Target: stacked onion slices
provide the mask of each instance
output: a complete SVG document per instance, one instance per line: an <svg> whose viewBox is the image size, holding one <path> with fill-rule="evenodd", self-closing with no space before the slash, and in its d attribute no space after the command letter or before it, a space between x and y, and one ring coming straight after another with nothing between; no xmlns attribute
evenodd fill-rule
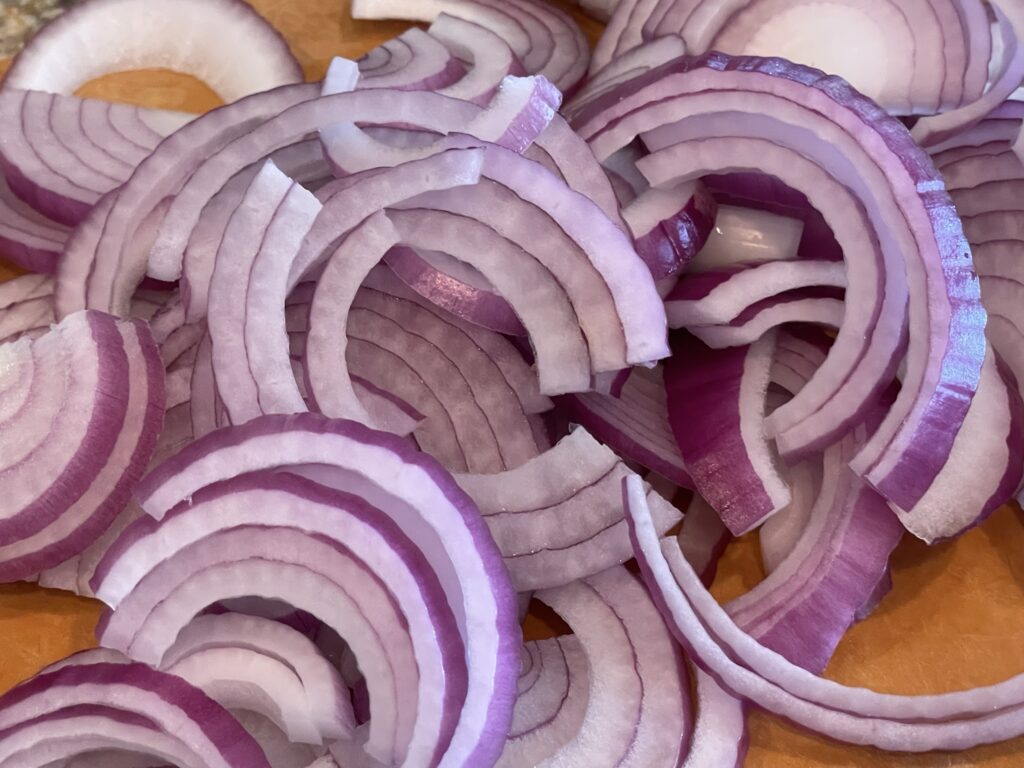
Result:
<svg viewBox="0 0 1024 768"><path fill-rule="evenodd" d="M102 601L97 648L65 659L0 697L0 768L260 768L613 766L715 768L742 764L749 704L835 740L897 751L956 750L1024 734L1024 678L943 695L899 696L843 686L820 677L847 628L871 613L890 588L889 556L907 531L929 543L960 535L1020 491L1024 461L1024 278L1022 105L1009 99L1024 77L1023 15L1008 3L993 5L994 27L979 0L861 4L625 0L582 4L610 22L594 57L571 16L538 0L354 0L355 15L426 21L354 62L335 58L322 82L306 83L284 39L241 0L88 0L54 21L16 58L0 93L0 248L29 273L0 285L0 582L28 580ZM85 80L123 68L177 68L205 80L227 104L199 117L74 97ZM768 578L723 606L707 590L728 541L756 530ZM543 603L569 632L523 643L520 621ZM874 58L845 50L848 25L882 25ZM861 87L803 64L820 60Z"/></svg>

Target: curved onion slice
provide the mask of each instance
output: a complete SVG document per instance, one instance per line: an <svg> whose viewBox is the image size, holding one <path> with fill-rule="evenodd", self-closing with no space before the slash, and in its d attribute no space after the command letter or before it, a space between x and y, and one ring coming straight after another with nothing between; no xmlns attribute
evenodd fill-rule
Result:
<svg viewBox="0 0 1024 768"><path fill-rule="evenodd" d="M736 318L726 324L690 326L689 332L714 350L752 344L776 327L787 324L811 324L832 328L839 328L844 320L845 306L842 290L824 288L810 288L787 292L753 304L741 312Z"/></svg>
<svg viewBox="0 0 1024 768"><path fill-rule="evenodd" d="M421 122L423 128L435 132L451 133L456 132L522 152L548 127L561 101L561 94L543 77L507 77L486 108L478 110L469 105L464 108L442 112L435 117L425 117ZM320 130L325 152L337 176L341 176L380 167L389 167L430 156L449 147L452 143L440 138L434 143L423 146L396 146L375 138L357 126L354 121L334 123ZM334 92L325 88L324 96Z"/></svg>
<svg viewBox="0 0 1024 768"><path fill-rule="evenodd" d="M673 356L664 364L669 422L697 490L719 514L734 536L745 533L789 503L791 498L789 488L779 473L777 454L764 432L765 402L775 345L775 334L769 334L750 347L712 351L691 337L680 335L673 340Z"/></svg>
<svg viewBox="0 0 1024 768"><path fill-rule="evenodd" d="M164 410L164 377L158 351L146 325L138 321L119 323L113 318L94 311L73 315L37 341L3 345L0 354L6 359L4 384L22 381L27 370L30 379L22 397L11 400L0 429L7 501L0 525L0 581L16 580L53 566L81 552L99 536L127 502L154 449Z"/></svg>
<svg viewBox="0 0 1024 768"><path fill-rule="evenodd" d="M248 4L234 0L91 0L49 22L15 58L4 79L5 87L70 94L89 81L106 74L131 69L163 68L184 72L204 81L226 102L304 79L301 69L282 36Z"/></svg>
<svg viewBox="0 0 1024 768"><path fill-rule="evenodd" d="M413 450L399 438L372 431L351 422L331 421L307 413L289 416L263 416L243 426L220 430L192 443L144 479L136 492L146 510L159 518L174 504L211 482L262 468L311 464L335 467L331 477L341 488L352 488L397 518L422 547L432 567L438 573L466 646L470 681L465 703L448 753L450 757L480 755L480 762L496 759L510 715L518 661L514 645L519 635L514 595L498 551L470 499L433 460Z"/></svg>
<svg viewBox="0 0 1024 768"><path fill-rule="evenodd" d="M271 768L260 748L227 711L182 679L135 663L92 663L84 661L40 674L0 696L0 760L7 760L17 753L21 759L17 764L32 768L97 750L116 749L146 754L190 768Z"/></svg>
<svg viewBox="0 0 1024 768"><path fill-rule="evenodd" d="M704 246L714 228L717 207L713 199L700 182L690 182L671 189L650 188L639 195L623 210L623 217L633 236L637 252L647 264L655 280L673 276L680 272L694 259Z"/></svg>
<svg viewBox="0 0 1024 768"><path fill-rule="evenodd" d="M578 733L536 765L647 766L676 764L687 748L692 727L687 667L657 609L639 580L622 567L615 567L580 581L535 595L564 618L579 639L588 660L590 674L588 703Z"/></svg>
<svg viewBox="0 0 1024 768"><path fill-rule="evenodd" d="M566 106L564 112L571 119L574 114L597 97L620 83L685 54L687 49L681 38L674 36L665 36L637 46L605 63L605 56L609 43L613 39L612 35L603 35L594 52L591 62L591 72L584 84Z"/></svg>
<svg viewBox="0 0 1024 768"><path fill-rule="evenodd" d="M44 217L22 201L11 191L5 179L0 174L0 254L26 270L49 274L55 273L70 231L65 226Z"/></svg>
<svg viewBox="0 0 1024 768"><path fill-rule="evenodd" d="M477 503L492 534L502 553L517 590L522 591L562 585L625 561L629 551L618 497L622 478L633 473L610 450L599 443L582 428L578 428L548 451L515 469L488 475L457 475L456 480ZM670 506L666 506L667 513L659 518L658 525L662 532L678 522L681 515Z"/></svg>
<svg viewBox="0 0 1024 768"><path fill-rule="evenodd" d="M946 694L913 696L883 694L862 688L851 688L817 677L756 642L737 627L701 583L672 540L661 545L650 521L648 505L640 479L627 478L624 494L631 535L644 579L677 637L697 664L718 680L725 690L814 731L848 743L873 745L888 750L917 752L935 749L959 749L1009 738L1021 733L1022 680L1019 676L992 686Z"/></svg>
<svg viewBox="0 0 1024 768"><path fill-rule="evenodd" d="M631 370L617 397L596 393L564 396L558 400L559 405L567 410L575 422L579 424L625 459L636 462L658 473L680 486L691 487L693 482L685 466L669 424L662 367L649 369L638 367Z"/></svg>
<svg viewBox="0 0 1024 768"><path fill-rule="evenodd" d="M714 580L720 558L732 537L715 510L696 492L683 515L683 520L677 538L681 551L699 575L702 582L709 587ZM769 519L774 520L778 515Z"/></svg>
<svg viewBox="0 0 1024 768"><path fill-rule="evenodd" d="M435 19L427 31L439 40L461 61L467 64L469 68L465 76L456 82L437 91L443 95L483 105L489 102L506 76L526 74L507 41L498 34L477 23L441 12Z"/></svg>
<svg viewBox="0 0 1024 768"><path fill-rule="evenodd" d="M821 468L814 462L810 460L801 463L790 469L787 476L792 498L790 504L765 521L758 531L762 562L766 573L771 574L793 551L805 530L821 484Z"/></svg>
<svg viewBox="0 0 1024 768"><path fill-rule="evenodd" d="M248 133L254 123L276 114L290 105L316 97L317 85L303 84L274 89L239 100L201 116L167 138L138 167L117 193L106 196L79 226L68 244L58 277L58 317L88 306L95 308L116 306L120 310L144 275L148 246L164 208L163 201L178 192L201 160L238 137ZM175 281L180 275L180 266L168 278Z"/></svg>
<svg viewBox="0 0 1024 768"><path fill-rule="evenodd" d="M210 649L247 650L285 663L302 687L306 706L321 736L330 739L342 738L350 734L354 724L349 693L335 668L306 636L279 621L238 613L198 616L182 631L162 659L165 668L193 655Z"/></svg>
<svg viewBox="0 0 1024 768"><path fill-rule="evenodd" d="M838 262L801 260L775 262L690 274L683 277L666 297L666 313L672 328L729 323L757 302L788 291L815 286L846 287L846 275L844 265Z"/></svg>
<svg viewBox="0 0 1024 768"><path fill-rule="evenodd" d="M522 0L469 2L463 0L353 0L351 12L354 19L398 18L432 23L442 12L476 23L503 37L519 58L528 73L544 75L564 92L574 88L586 72L590 57L588 44L581 30L566 12L535 0Z"/></svg>
<svg viewBox="0 0 1024 768"><path fill-rule="evenodd" d="M859 610L869 601L888 570L889 556L900 540L904 529L882 498L865 484L846 465L873 423L869 422L824 452L820 489L799 536L788 553L764 581L726 606L733 621L752 637L801 667L822 674L842 635L854 621ZM882 408L874 421L881 418Z"/></svg>
<svg viewBox="0 0 1024 768"><path fill-rule="evenodd" d="M519 679L512 724L504 750L495 768L514 768L537 765L574 737L581 727L586 712L589 690L589 664L579 638L573 634L525 643L523 649L524 663Z"/></svg>
<svg viewBox="0 0 1024 768"><path fill-rule="evenodd" d="M122 104L113 104L50 93L5 88L0 94L0 124L5 140L0 148L0 164L10 187L16 195L42 214L62 224L73 226L83 219L104 194L118 187L165 136L192 118L174 113L153 112ZM127 139L121 131L129 128L134 141Z"/></svg>
<svg viewBox="0 0 1024 768"><path fill-rule="evenodd" d="M211 487L170 512L160 523L145 517L126 529L97 570L94 587L101 598L129 587L98 631L102 643L153 663L161 663L178 632L209 602L251 595L286 602L325 621L351 646L366 673L374 716L366 749L381 761L407 756L410 765L426 765L431 755L446 748L465 694L464 661L454 616L445 605L437 575L429 568L422 554L387 515L359 498L286 473L257 473ZM151 573L135 581L142 561ZM415 698L396 694L401 690L416 690Z"/></svg>
<svg viewBox="0 0 1024 768"><path fill-rule="evenodd" d="M709 234L705 246L689 266L688 272L693 273L729 269L738 266L752 266L766 262L790 261L802 256L802 239L805 229L803 221L748 207L738 207L730 205L718 205L715 220L715 225ZM809 259L825 259L828 253L816 252ZM836 259L842 259L840 252Z"/></svg>
<svg viewBox="0 0 1024 768"><path fill-rule="evenodd" d="M779 67L766 61L712 56L670 64L631 83L632 95L587 120L581 129L601 158L643 132L648 145L672 146L641 160L654 182L683 180L692 173L737 169L737 164L764 168L776 150L780 164L771 172L818 197L830 179L848 179L864 190L858 197L882 243L880 256L866 258L873 250L846 251L849 294L843 325L826 362L798 396L770 416L770 424L787 456L823 443L824 436L840 434L861 417L866 404L892 377L894 353L900 350L903 303L900 283L908 278L910 333L905 384L885 421L855 459L854 466L895 505L907 508L920 499L941 467L970 403L960 393L976 389L984 351L980 339L984 317L960 226L933 167L904 131L846 85L795 65ZM713 124L736 136L731 109L737 107L737 87L759 102L763 118L749 116L750 139L704 139ZM708 148L721 147L713 160L693 160L701 168L685 169L684 153L690 153L687 131ZM849 209L838 211L822 200L815 202L838 231L847 225L866 234ZM901 197L903 216L890 218L878 201L891 198L897 189L908 191ZM815 151L821 165L797 173L798 157L785 147L798 143L804 159ZM669 102L644 107L668 89L682 94ZM912 439L941 423L941 440ZM706 90L708 77L731 92ZM877 294L880 270L887 286L884 297ZM683 118L670 104L683 104L691 118ZM805 107L813 101L822 111L815 118ZM872 276L862 284L860 268ZM800 113L800 129L791 122ZM650 130L673 122L658 133ZM809 184L815 173L820 185ZM750 160L739 158L749 150Z"/></svg>
<svg viewBox="0 0 1024 768"><path fill-rule="evenodd" d="M465 69L442 42L418 28L414 27L380 46L390 55L393 65L363 72L359 82L358 88L387 88L401 90L441 90L460 80L465 73Z"/></svg>
<svg viewBox="0 0 1024 768"><path fill-rule="evenodd" d="M475 268L442 251L418 249L397 245L385 254L384 261L404 283L435 305L462 319L487 329L513 336L524 336L528 333L508 301L494 291L494 286Z"/></svg>
<svg viewBox="0 0 1024 768"><path fill-rule="evenodd" d="M746 725L746 708L744 704L724 691L710 674L698 668L695 673L696 683L696 714L690 747L681 768L703 768L708 765L723 768L740 768L744 763L749 743Z"/></svg>

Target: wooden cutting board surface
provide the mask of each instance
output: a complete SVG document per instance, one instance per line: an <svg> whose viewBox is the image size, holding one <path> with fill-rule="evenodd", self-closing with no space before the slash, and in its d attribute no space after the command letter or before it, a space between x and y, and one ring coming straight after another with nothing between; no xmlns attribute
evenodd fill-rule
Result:
<svg viewBox="0 0 1024 768"><path fill-rule="evenodd" d="M937 693L994 683L1024 671L1024 524L1018 507L1007 507L994 514L984 525L953 542L930 548L907 536L893 558L894 587L875 613L846 634L825 675L833 680L886 692L909 694ZM25 584L0 585L0 692L65 655L94 645L93 629L101 608L96 602ZM1024 765L1024 739L958 753L900 755L836 744L807 734L762 712L750 716L751 745L746 764L750 768L818 768L825 766L916 768L1019 768ZM250 0L285 35L311 80L321 77L332 55L356 57L409 26L399 22L357 22L348 18L348 0ZM191 78L160 71L124 73L87 85L81 95L201 112L220 103L210 90ZM721 601L740 595L763 578L756 539L748 536L728 549L713 590ZM552 634L541 616L529 617L525 634L531 638ZM0 281L19 272L0 258ZM587 33L595 40L601 26L581 16Z"/></svg>

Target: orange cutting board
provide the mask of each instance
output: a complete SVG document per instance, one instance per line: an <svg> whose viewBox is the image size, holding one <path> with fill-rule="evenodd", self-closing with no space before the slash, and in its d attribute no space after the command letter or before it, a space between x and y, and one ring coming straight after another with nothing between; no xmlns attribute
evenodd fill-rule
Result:
<svg viewBox="0 0 1024 768"><path fill-rule="evenodd" d="M1006 507L992 516L984 525L953 542L929 548L908 536L893 558L894 589L869 619L851 629L843 640L825 675L842 683L907 694L935 693L993 683L1024 671L1024 525L1019 508ZM93 629L101 608L95 602L24 584L0 585L0 692L65 655L94 645ZM1024 739L958 753L902 755L840 745L804 733L758 711L750 717L751 745L746 764L750 768L817 768L825 766L916 768L962 767L1017 768L1024 765ZM348 0L250 0L285 35L311 80L321 77L332 55L356 57L408 26L397 22L356 22L348 19ZM87 85L82 95L199 112L218 104L217 97L197 81L171 73L151 71L121 74ZM718 599L727 600L751 588L763 577L756 539L749 536L729 547L713 589ZM530 617L525 628L528 638L551 634L541 617ZM593 40L600 32L599 24L579 17ZM17 270L0 260L0 280L17 274Z"/></svg>

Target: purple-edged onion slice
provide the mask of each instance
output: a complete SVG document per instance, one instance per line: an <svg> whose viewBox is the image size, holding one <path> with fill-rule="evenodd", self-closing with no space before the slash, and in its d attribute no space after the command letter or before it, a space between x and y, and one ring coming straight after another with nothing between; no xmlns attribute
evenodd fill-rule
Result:
<svg viewBox="0 0 1024 768"><path fill-rule="evenodd" d="M227 102L304 79L301 69L283 37L248 4L239 0L90 0L50 22L37 34L14 60L4 79L5 87L37 90L69 95L91 79L128 69L164 68L187 73L205 82Z"/></svg>

